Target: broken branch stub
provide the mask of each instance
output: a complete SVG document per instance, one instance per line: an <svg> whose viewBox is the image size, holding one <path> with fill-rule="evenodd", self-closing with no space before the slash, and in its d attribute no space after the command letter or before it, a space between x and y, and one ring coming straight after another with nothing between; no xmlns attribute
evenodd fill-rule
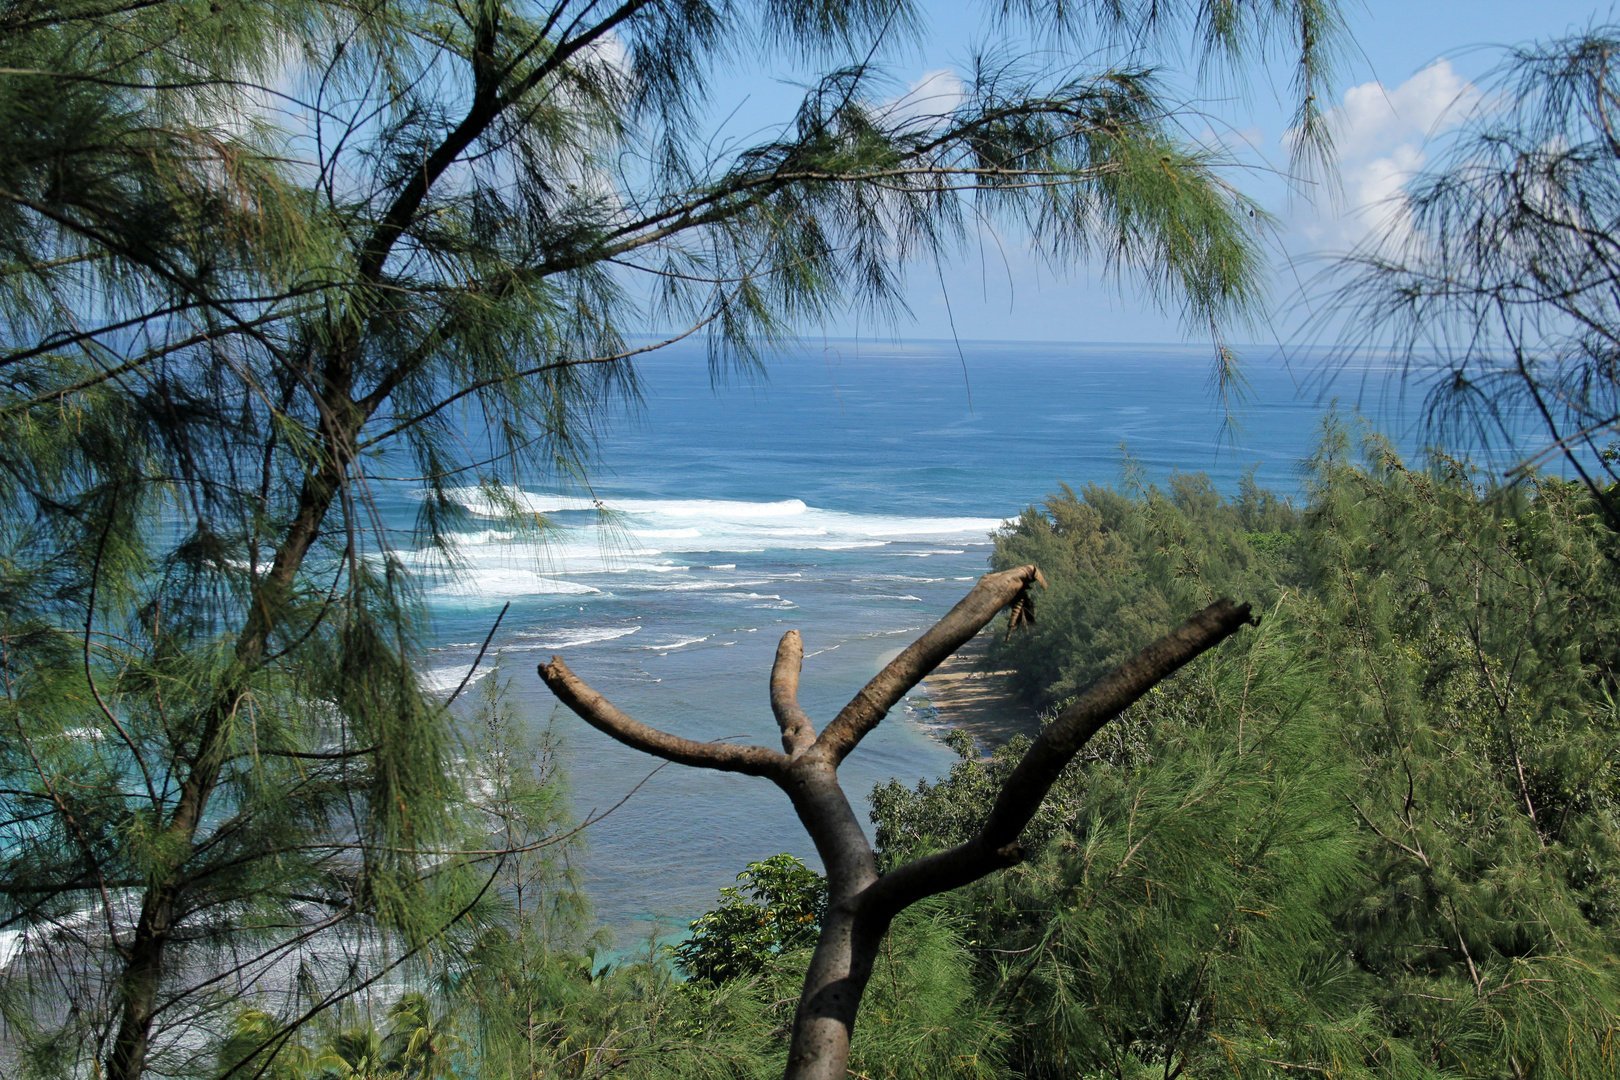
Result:
<svg viewBox="0 0 1620 1080"><path fill-rule="evenodd" d="M1034 565L985 575L962 601L873 678L818 735L796 700L804 647L796 630L783 635L770 676L770 699L784 749L699 742L659 731L628 717L571 672L559 657L539 666L539 674L556 695L587 722L622 743L673 762L768 777L786 792L824 862L828 880L828 907L795 1013L786 1080L844 1080L855 1017L881 941L894 915L920 899L963 885L1023 859L1019 837L1061 772L1096 731L1170 674L1250 622L1250 606L1220 599L1131 658L1093 686L1041 733L1015 768L978 834L957 848L912 861L879 877L873 851L837 778L837 766L907 692L1008 606L1011 626L1034 622L1029 586L1047 583Z"/></svg>
<svg viewBox="0 0 1620 1080"><path fill-rule="evenodd" d="M801 752L814 743L816 736L812 723L799 705L797 694L803 655L802 639L796 630L788 630L780 642L773 667L770 684L771 706L781 729L784 752L791 755Z"/></svg>

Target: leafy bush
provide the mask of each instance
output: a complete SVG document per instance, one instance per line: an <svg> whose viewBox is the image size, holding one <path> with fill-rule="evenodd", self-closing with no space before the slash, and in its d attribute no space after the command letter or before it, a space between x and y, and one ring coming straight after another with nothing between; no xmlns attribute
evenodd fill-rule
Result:
<svg viewBox="0 0 1620 1080"><path fill-rule="evenodd" d="M677 966L687 977L717 984L759 972L769 960L780 954L815 945L826 903L826 880L792 855L780 854L747 865L737 878L739 884L721 889L721 905L690 923L691 936L671 949Z"/></svg>
<svg viewBox="0 0 1620 1080"><path fill-rule="evenodd" d="M996 571L1030 563L1040 566L1052 586L1037 599L1039 619L1030 632L992 647L997 666L1016 670L1015 686L1039 705L1049 705L1078 693L1170 625L1221 596L1241 596L1261 609L1300 578L1299 511L1246 479L1235 502L1224 499L1203 474L1171 474L1167 491L1154 486L1121 491L1089 484L1078 494L1067 485L996 534L992 565Z"/></svg>

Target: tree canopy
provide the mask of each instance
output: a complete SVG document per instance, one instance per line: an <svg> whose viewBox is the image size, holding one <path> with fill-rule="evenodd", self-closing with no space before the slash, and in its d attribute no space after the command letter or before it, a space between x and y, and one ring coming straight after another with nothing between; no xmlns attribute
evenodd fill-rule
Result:
<svg viewBox="0 0 1620 1080"><path fill-rule="evenodd" d="M1525 446L1539 434L1539 444L1526 453L1526 465L1562 460L1592 488L1612 526L1620 527L1620 513L1607 489L1618 476L1610 447L1620 421L1620 384L1615 363L1620 321L1613 284L1618 260L1614 239L1620 219L1620 146L1612 126L1617 93L1609 60L1620 45L1620 28L1595 24L1582 34L1513 48L1482 85L1480 98L1432 166L1413 179L1386 209L1385 225L1341 266L1334 294L1354 344L1393 350L1422 384L1439 435Z"/></svg>
<svg viewBox="0 0 1620 1080"><path fill-rule="evenodd" d="M1620 870L1615 788L1614 537L1584 484L1540 477L1529 488L1498 485L1444 455L1419 468L1374 437L1356 454L1343 427L1331 427L1311 467L1307 504L1279 508L1281 529L1254 530L1253 498L1188 500L1203 484L1186 476L1166 490L1060 492L1003 531L996 558L1010 562L1045 553L1053 588L1034 629L1010 637L998 665L1022 660L1060 703L1074 674L1112 646L1106 639L1068 664L1059 642L1099 609L1183 611L1233 577L1271 583L1261 624L1159 686L1118 720L1119 730L1068 767L1030 829L1028 862L944 899L983 1002L1002 1024L1001 1064L1011 1075L1112 1077L1325 1075L1337 1077L1611 1077L1620 1072L1610 1039L1620 1013L1614 897ZM952 845L971 832L1024 749L1016 741L986 757L965 738L952 775L910 791L894 782L873 793L873 816L886 861ZM1064 557L1095 546L1103 533L1115 562ZM1256 535L1284 538L1258 559Z"/></svg>
<svg viewBox="0 0 1620 1080"><path fill-rule="evenodd" d="M529 3L15 0L0 13L0 668L5 672L0 927L25 944L0 985L8 1050L43 1073L100 1070L110 1080L191 1068L225 1032L217 1003L266 980L297 990L262 1031L256 1052L234 1042L233 1076L435 941L499 893L485 811L466 803L462 730L412 671L424 635L420 567L402 561L382 523L375 496L392 477L427 485L419 531L440 544L465 513L448 488L482 486L520 528L544 531L499 482L544 475L583 482L598 418L636 395L634 356L673 336L704 334L716 363L752 363L802 321L836 309L892 310L906 261L946 253L978 219L1014 224L1050 260L1100 259L1218 336L1257 296L1260 262L1251 204L1181 130L1155 76L1156 48L1184 41L1211 67L1285 57L1305 130L1316 129L1316 90L1339 39L1337 5L1315 1L993 5L999 24L1056 46L1111 44L1097 69L984 56L970 66L961 103L922 118L884 103L886 47L912 39L924 13L904 0L563 0ZM799 106L758 143L715 152L705 122L713 71L743 48L814 68ZM315 964L313 941L348 943Z"/></svg>

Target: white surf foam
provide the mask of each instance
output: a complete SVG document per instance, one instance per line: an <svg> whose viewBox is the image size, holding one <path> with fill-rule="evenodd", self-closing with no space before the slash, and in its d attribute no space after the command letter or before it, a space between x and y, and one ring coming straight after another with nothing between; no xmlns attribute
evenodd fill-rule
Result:
<svg viewBox="0 0 1620 1080"><path fill-rule="evenodd" d="M75 740L102 741L105 737L105 733L98 729L86 727L64 728L61 733L61 737Z"/></svg>
<svg viewBox="0 0 1620 1080"><path fill-rule="evenodd" d="M641 625L610 627L582 627L541 636L522 634L519 639L533 637L534 640L503 647L502 652L571 649L594 643L613 640L633 634L641 630Z"/></svg>
<svg viewBox="0 0 1620 1080"><path fill-rule="evenodd" d="M532 570L495 566L467 569L454 580L430 590L431 595L449 598L504 598L521 595L567 595L600 593L599 589L587 585L543 575Z"/></svg>
<svg viewBox="0 0 1620 1080"><path fill-rule="evenodd" d="M475 516L497 518L506 517L507 509L501 504L506 501L518 510L538 514L590 511L616 512L641 515L654 514L676 517L708 517L721 516L751 520L788 517L805 513L808 508L802 500L794 499L767 502L691 499L623 499L599 500L548 493L531 492L520 488L505 487L497 494L483 488L453 488L447 493ZM425 492L416 492L418 498L425 496Z"/></svg>
<svg viewBox="0 0 1620 1080"><path fill-rule="evenodd" d="M447 694L453 691L467 675L470 663L457 667L433 669L420 674L419 678L424 688L434 693ZM486 663L481 665L468 681L469 688L488 674L494 668Z"/></svg>
<svg viewBox="0 0 1620 1080"><path fill-rule="evenodd" d="M1003 523L1001 519L969 517L912 517L893 514L844 512L813 507L797 498L754 502L702 499L610 499L601 501L508 488L501 494L521 511L543 514L604 510L619 516L608 526L594 520L551 522L557 529L543 539L517 541L573 573L624 556L703 551L752 551L766 549L837 550L899 542L927 544L933 549L912 554L943 554L955 544L980 542ZM496 519L504 514L499 501L483 488L455 489L451 494L475 516ZM496 529L464 534L471 547L499 545L503 534ZM633 550L603 553L615 543L627 544Z"/></svg>
<svg viewBox="0 0 1620 1080"><path fill-rule="evenodd" d="M588 595L607 587L599 575L610 574L614 593L744 590L782 580L780 574L757 580L739 580L736 563L708 561L731 553L804 552L813 563L816 553L863 550L921 557L964 551L985 540L1002 522L997 518L927 517L836 511L810 506L802 500L608 499L601 506L617 515L605 520L594 500L509 488L500 493L523 511L552 515L544 532L504 531L497 526L454 535L451 555L429 548L401 553L401 557L439 579L428 593L429 601L490 603L519 597ZM501 517L500 501L484 489L470 488L453 492L472 514L489 519Z"/></svg>
<svg viewBox="0 0 1620 1080"><path fill-rule="evenodd" d="M0 970L4 969L15 957L21 953L26 943L26 931L14 930L0 931Z"/></svg>
<svg viewBox="0 0 1620 1080"><path fill-rule="evenodd" d="M904 634L913 634L923 630L922 626L912 626L888 630L878 630L847 637L834 644L815 651L805 653L805 659L836 650L851 642ZM899 654L899 649L887 655L891 657Z"/></svg>
<svg viewBox="0 0 1620 1080"><path fill-rule="evenodd" d="M513 542L517 535L511 531L490 530L452 533L449 538L454 545L462 547L473 545Z"/></svg>
<svg viewBox="0 0 1620 1080"><path fill-rule="evenodd" d="M734 582L720 581L683 581L670 584L650 583L641 586L650 591L673 592L724 590L768 584L770 579Z"/></svg>
<svg viewBox="0 0 1620 1080"><path fill-rule="evenodd" d="M645 650L666 652L707 641L711 635L704 635L696 637L680 638L670 642L644 645L636 647Z"/></svg>

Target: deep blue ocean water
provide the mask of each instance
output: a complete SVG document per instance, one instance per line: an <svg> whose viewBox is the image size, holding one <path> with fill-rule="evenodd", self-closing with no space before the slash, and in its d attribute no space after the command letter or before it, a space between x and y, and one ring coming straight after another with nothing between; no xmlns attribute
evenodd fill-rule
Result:
<svg viewBox="0 0 1620 1080"><path fill-rule="evenodd" d="M534 668L555 653L618 706L645 723L701 740L725 737L778 746L766 685L775 647L785 629L799 629L807 649L800 698L819 727L895 653L948 609L985 570L991 529L1062 484L1115 483L1126 449L1148 479L1161 480L1172 470L1204 472L1229 494L1247 469L1278 494L1299 495L1302 459L1314 449L1330 393L1363 410L1407 452L1419 451L1424 433L1376 362L1344 369L1327 389L1312 358L1246 357L1248 391L1233 431L1211 386L1208 347L963 342L810 344L768 359L766 376L712 385L701 347L675 346L641 362L645 407L607 428L591 491L616 514L606 529L590 498L527 484L519 497L557 526L548 544L518 543L495 528L462 536L460 572L428 590L437 645L426 660L429 678L447 690L461 680L503 602L513 602L490 650L529 723L554 723L565 739L567 769L579 815L613 805L657 764L618 745L558 707ZM614 814L589 829L586 881L598 917L626 946L649 931L671 932L708 907L745 862L784 850L817 861L784 796L766 781L672 766L658 773ZM894 711L840 770L852 799L892 776L910 782L942 774L953 759L916 700ZM475 512L489 507L473 489L464 498Z"/></svg>

